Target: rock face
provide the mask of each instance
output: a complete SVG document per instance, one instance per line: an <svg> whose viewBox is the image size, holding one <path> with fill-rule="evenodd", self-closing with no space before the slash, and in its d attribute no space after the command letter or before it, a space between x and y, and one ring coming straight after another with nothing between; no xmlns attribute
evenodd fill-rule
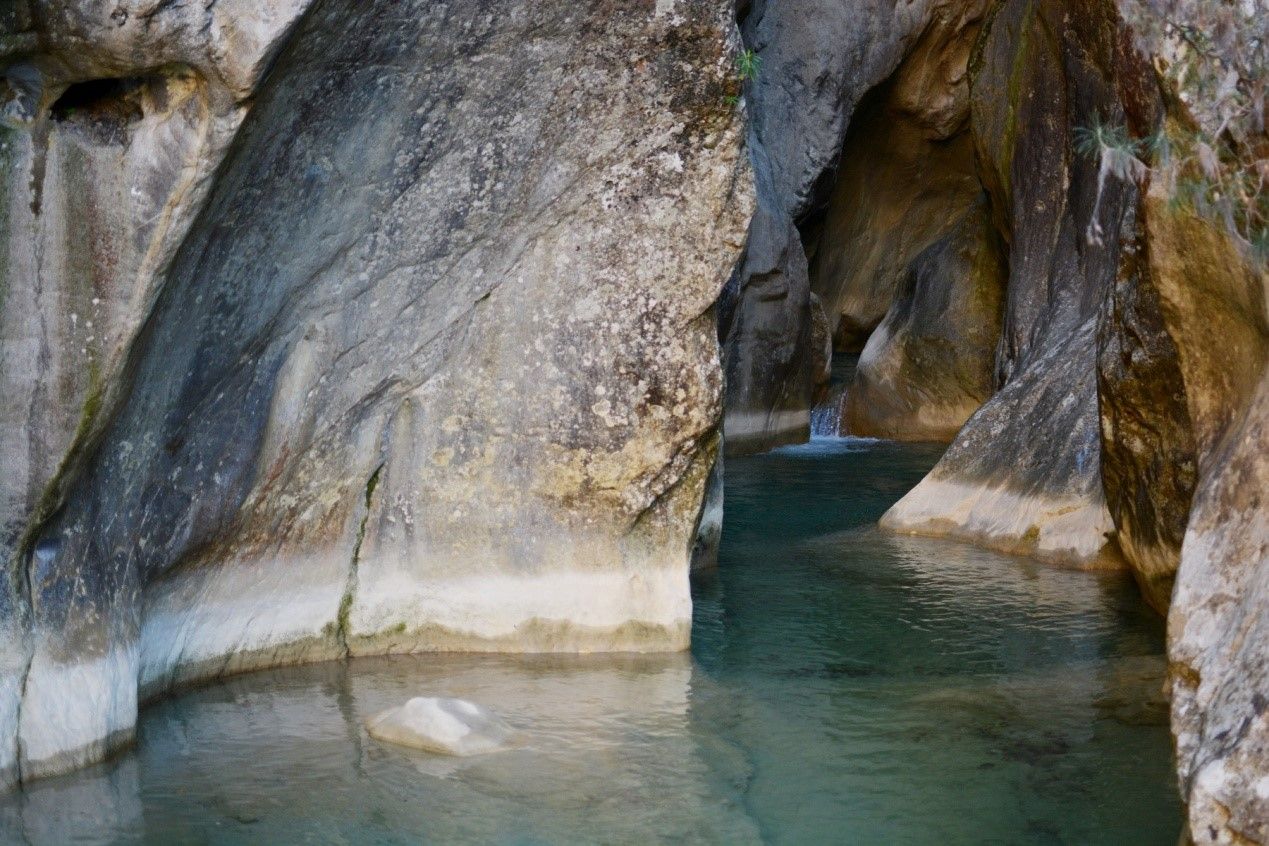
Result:
<svg viewBox="0 0 1269 846"><path fill-rule="evenodd" d="M515 3L493 15L480 3L316 1L311 8L134 4L105 19L94 4L42 4L32 19L43 46L12 59L9 113L22 113L5 137L5 241L10 258L2 334L6 471L3 518L9 578L1 612L11 634L0 690L0 761L7 778L48 775L94 760L131 736L138 701L181 683L241 669L343 654L416 650L660 650L686 647L690 620L688 559L719 437L721 386L712 305L738 253L753 206L734 95L736 34L728 4L695 0L646 4ZM21 243L29 231L43 232L38 250Z"/></svg>
<svg viewBox="0 0 1269 846"><path fill-rule="evenodd" d="M1265 320L1265 280L1242 259L1240 249L1216 226L1171 204L1161 190L1153 190L1142 205L1140 235L1125 254L1117 281L1103 305L1099 331L1099 373L1103 451L1102 475L1120 546L1147 598L1161 613L1167 613L1194 491L1199 480L1221 469L1209 467L1214 452L1253 393L1269 353L1269 330Z"/></svg>
<svg viewBox="0 0 1269 846"><path fill-rule="evenodd" d="M813 317L806 247L798 227L827 203L846 132L856 108L865 95L889 78L934 20L960 17L960 0L927 0L898 4L877 0L848 4L819 0L755 0L741 6L743 39L758 59L757 69L746 87L752 125L748 141L755 172L759 209L752 223L745 255L732 278L720 309L720 338L723 342L726 379L726 448L731 455L752 452L807 439L818 370L811 326ZM836 325L835 302L823 298L830 322ZM884 303L876 316L879 321L889 302Z"/></svg>
<svg viewBox="0 0 1269 846"><path fill-rule="evenodd" d="M1212 455L1197 491L1182 549L1182 558L1168 621L1172 717L1182 794L1188 806L1189 836L1194 843L1269 843L1269 792L1266 787L1269 752L1269 456L1269 370L1261 370L1257 393L1245 414Z"/></svg>
<svg viewBox="0 0 1269 846"><path fill-rule="evenodd" d="M904 440L951 441L968 418L993 394L996 343L1000 330L1001 308L1007 271L984 202L978 202L953 231L921 253L911 265L884 320L869 337L846 395L841 430L857 435Z"/></svg>
<svg viewBox="0 0 1269 846"><path fill-rule="evenodd" d="M1100 476L1101 438L1096 375L1098 312L1119 271L1121 247L1137 238L1139 191L1133 182L1101 178L1099 160L1073 150L1074 130L1101 122L1126 127L1136 138L1150 135L1162 122L1162 102L1150 68L1124 37L1114 6L1101 0L1009 0L994 9L971 67L972 122L982 183L988 191L997 228L1008 247L1009 276L996 372L1004 386L966 425L947 454L926 479L886 514L883 524L898 530L959 536L1080 566L1108 566L1117 556Z"/></svg>
<svg viewBox="0 0 1269 846"><path fill-rule="evenodd" d="M117 3L112 19L102 20L100 7L79 3L13 3L0 25L0 52L5 80L0 89L0 255L5 271L0 284L0 555L6 566L0 596L0 785L16 777L18 758L15 729L31 654L30 564L51 560L56 544L36 541L37 527L56 511L126 389L124 376L133 345L162 289L162 276L208 193L210 178L247 112L242 103L251 93L305 4L300 2L250 3L233 0L205 9L180 5L147 15L148 3ZM134 710L135 685L112 690L86 684L78 703L57 704L69 734L81 730L91 756L104 752L104 738L124 729L106 713ZM50 748L38 734L30 738L31 754L38 757ZM96 644L87 653L105 655L104 645Z"/></svg>
<svg viewBox="0 0 1269 846"><path fill-rule="evenodd" d="M840 157L822 228L817 234L815 260L811 271L812 287L824 301L840 350L860 351L903 287L913 260L952 230L980 192L969 125L968 60L980 30L986 2L974 1L936 5L930 10L928 23L890 78L869 93L853 116Z"/></svg>

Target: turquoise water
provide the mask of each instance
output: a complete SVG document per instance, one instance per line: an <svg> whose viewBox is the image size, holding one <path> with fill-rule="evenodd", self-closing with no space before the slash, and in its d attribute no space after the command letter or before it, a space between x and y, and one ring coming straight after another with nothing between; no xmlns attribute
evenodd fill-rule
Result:
<svg viewBox="0 0 1269 846"><path fill-rule="evenodd" d="M0 799L0 840L36 843L545 843L1174 844L1180 823L1161 686L1162 627L1123 578L1062 571L952 543L889 537L871 528L882 511L920 478L938 456L932 448L833 438L727 464L727 516L719 570L696 581L692 655L563 657L429 656L368 659L245 675L159 703L143 712L136 749L110 763ZM469 759L448 759L381 745L365 736L362 718L419 694L461 696L489 705L520 731L520 743L510 751Z"/></svg>

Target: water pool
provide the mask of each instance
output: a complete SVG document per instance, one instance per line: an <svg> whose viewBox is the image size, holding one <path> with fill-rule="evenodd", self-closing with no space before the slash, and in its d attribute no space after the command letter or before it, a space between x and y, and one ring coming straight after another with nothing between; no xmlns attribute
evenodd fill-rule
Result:
<svg viewBox="0 0 1269 846"><path fill-rule="evenodd" d="M872 525L935 462L938 449L849 439L824 439L727 464L727 517L718 571L696 579L693 653L667 656L427 656L366 659L244 675L157 703L142 713L136 748L104 765L0 798L0 841L38 843L637 843L660 842L910 844L1174 844L1181 825L1161 683L1164 624L1144 606L1128 578L1066 571L953 543L886 536ZM361 718L420 693L466 697L492 707L521 732L511 751L469 759L446 759L382 745L366 737Z"/></svg>

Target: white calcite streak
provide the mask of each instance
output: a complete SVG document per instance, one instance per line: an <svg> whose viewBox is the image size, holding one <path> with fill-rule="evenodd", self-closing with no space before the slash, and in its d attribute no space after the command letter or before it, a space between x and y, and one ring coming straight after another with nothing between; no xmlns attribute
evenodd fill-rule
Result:
<svg viewBox="0 0 1269 846"><path fill-rule="evenodd" d="M63 773L100 759L132 739L138 709L137 686L138 653L134 645L118 645L99 658L62 664L43 652L37 651L26 678L18 734L23 779Z"/></svg>
<svg viewBox="0 0 1269 846"><path fill-rule="evenodd" d="M336 621L346 582L348 558L333 551L326 556L236 563L179 573L146 589L139 682L143 700L183 683L221 673L336 654Z"/></svg>
<svg viewBox="0 0 1269 846"><path fill-rule="evenodd" d="M520 576L494 573L466 578L430 579L391 565L373 576L375 562L365 562L350 619L351 648L354 654L442 649L519 652L665 651L687 648L690 636L691 608L686 560L676 566L625 571L552 571Z"/></svg>

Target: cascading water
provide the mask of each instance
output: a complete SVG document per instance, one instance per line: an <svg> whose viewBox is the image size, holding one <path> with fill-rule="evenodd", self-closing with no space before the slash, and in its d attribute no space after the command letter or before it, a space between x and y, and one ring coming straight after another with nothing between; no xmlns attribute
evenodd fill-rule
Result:
<svg viewBox="0 0 1269 846"><path fill-rule="evenodd" d="M815 406L811 414L811 433L813 438L840 437L841 421L842 413L846 396L846 384L832 385L825 399Z"/></svg>
<svg viewBox="0 0 1269 846"><path fill-rule="evenodd" d="M853 378L859 355L838 353L833 356L831 380L825 396L811 411L811 433L813 438L828 438L841 437L846 434L842 429L842 415L849 385Z"/></svg>

